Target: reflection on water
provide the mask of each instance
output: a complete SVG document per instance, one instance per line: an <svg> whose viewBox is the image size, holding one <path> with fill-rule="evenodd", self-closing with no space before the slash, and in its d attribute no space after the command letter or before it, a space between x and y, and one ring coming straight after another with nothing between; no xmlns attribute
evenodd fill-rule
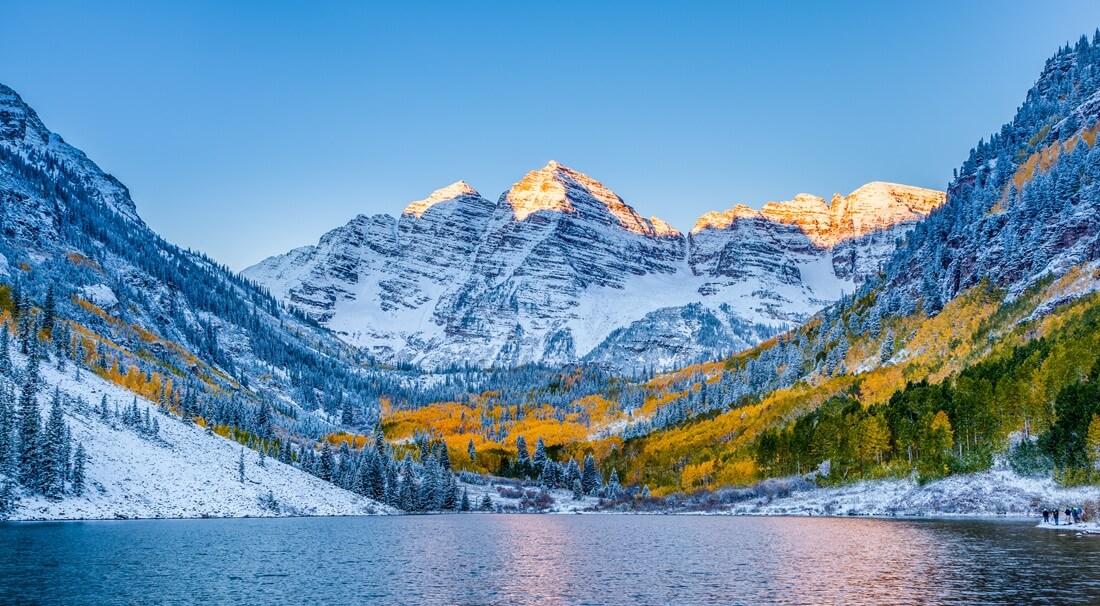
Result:
<svg viewBox="0 0 1100 606"><path fill-rule="evenodd" d="M463 515L384 518L344 518L102 522L0 525L0 603L119 604L301 603L470 604L857 604L1100 603L1100 538L1075 538L1072 533L1038 529L1028 522L994 521L644 516L524 516Z"/></svg>

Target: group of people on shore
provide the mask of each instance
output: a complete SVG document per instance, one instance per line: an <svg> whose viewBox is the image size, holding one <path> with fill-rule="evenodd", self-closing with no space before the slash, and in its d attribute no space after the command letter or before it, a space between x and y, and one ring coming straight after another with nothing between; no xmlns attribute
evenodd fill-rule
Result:
<svg viewBox="0 0 1100 606"><path fill-rule="evenodd" d="M1079 507L1068 508L1068 507L1063 510L1057 508L1051 509L1044 509L1042 512L1043 518L1043 522L1055 525L1068 525L1080 523L1083 518L1084 514L1083 508ZM1064 514L1064 524L1061 520Z"/></svg>

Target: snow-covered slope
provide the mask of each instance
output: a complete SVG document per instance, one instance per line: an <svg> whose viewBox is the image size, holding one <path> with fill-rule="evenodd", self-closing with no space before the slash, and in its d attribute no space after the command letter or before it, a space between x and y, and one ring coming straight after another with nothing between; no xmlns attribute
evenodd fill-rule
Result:
<svg viewBox="0 0 1100 606"><path fill-rule="evenodd" d="M0 276L8 275L7 284L17 283L29 300L42 304L50 287L54 288L60 316L71 318L119 346L110 356L146 372L161 370L173 375L177 386L201 388L200 379L254 403L258 397L279 402L281 406L315 408L319 393L298 388L304 384L323 386L333 381L351 390L358 390L354 376L361 373L357 352L297 312L285 309L273 296L202 255L176 247L156 234L140 218L126 188L84 155L50 131L13 90L0 84L0 258ZM358 418L369 421L376 413L365 409ZM366 403L371 399L358 394L346 400ZM11 266L23 269L12 276ZM291 374L306 380L290 381Z"/></svg>
<svg viewBox="0 0 1100 606"><path fill-rule="evenodd" d="M509 366L530 362L559 363L588 359L618 368L664 368L745 348L805 318L874 274L909 228L943 202L943 193L895 184L872 183L831 201L803 194L788 202L769 202L759 212L740 205L722 213L707 213L686 236L657 218L645 219L603 183L552 161L525 176L493 204L461 181L410 204L398 220L386 215L361 216L322 237L320 243L265 260L242 273L285 301L298 306L347 340L387 359L439 366L466 364Z"/></svg>
<svg viewBox="0 0 1100 606"><path fill-rule="evenodd" d="M54 387L65 395L65 418L75 442L82 443L87 452L86 487L82 496L67 495L63 500L51 501L40 495L24 492L19 506L9 520L222 517L317 515L358 515L394 512L389 508L268 457L261 466L256 451L245 450L245 482L240 482L238 467L243 446L217 435L205 433L198 425L180 423L177 419L158 413L156 405L139 397L136 401L139 409L160 421L156 437L144 434L113 418L105 419L94 410L105 396L110 408L131 406L134 395L84 370L78 376L72 364L62 373L49 363L41 366L41 408L46 411Z"/></svg>

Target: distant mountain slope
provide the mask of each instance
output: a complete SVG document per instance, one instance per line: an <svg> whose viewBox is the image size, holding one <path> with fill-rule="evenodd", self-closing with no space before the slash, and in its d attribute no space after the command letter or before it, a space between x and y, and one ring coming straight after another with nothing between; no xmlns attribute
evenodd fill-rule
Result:
<svg viewBox="0 0 1100 606"><path fill-rule="evenodd" d="M12 498L21 496L30 517L128 515L259 515L256 493L269 488L292 512L347 513L398 501L402 489L419 497L402 501L402 507L438 508L454 499L454 485L437 460L397 469L399 456L378 439L375 449L338 452L342 437L359 445L378 423L381 393L392 403L424 396L413 373L379 367L295 309L283 306L264 289L204 257L168 243L142 222L125 187L48 129L14 91L0 84L0 518L10 514ZM82 373L86 382L107 382L143 398L135 407L116 399L121 411L105 411L97 421L87 408L101 404L64 395L83 391L72 383ZM283 462L249 477L264 479L259 486L237 487L223 474L243 447ZM150 432L146 401L156 402L162 437L149 441L102 427L122 423ZM88 481L100 483L94 494L77 491L75 441L85 442ZM307 473L339 485L339 489L314 480ZM44 405L56 393L59 406ZM176 501L168 492L188 491ZM210 428L207 436L191 424ZM434 479L425 489L424 473Z"/></svg>
<svg viewBox="0 0 1100 606"><path fill-rule="evenodd" d="M789 202L770 202L759 212L742 207L705 215L686 237L656 217L645 219L602 183L553 161L522 179L493 204L462 181L437 191L424 200L411 203L400 218L361 216L324 236L318 244L268 259L242 272L288 303L296 305L349 341L384 359L415 362L438 367L457 363L502 366L536 363L598 362L620 372L672 366L743 349L801 321L875 273L908 229L944 201L942 192L875 182L829 202L804 194Z"/></svg>
<svg viewBox="0 0 1100 606"><path fill-rule="evenodd" d="M167 363L177 370L176 385L206 382L244 395L313 408L321 394L302 387L338 382L356 390L354 352L307 319L284 308L265 291L201 255L175 247L148 228L140 218L126 188L44 126L36 114L11 89L0 85L0 253L0 279L16 285L26 299L41 303L52 285L59 311L67 317L79 318L111 341L114 357L143 369Z"/></svg>
<svg viewBox="0 0 1100 606"><path fill-rule="evenodd" d="M1100 158L1100 35L1061 49L1048 62L1012 121L973 149L951 183L946 204L917 225L878 275L795 331L730 359L721 372L701 372L683 394L621 431L629 440L613 458L625 478L663 486L666 492L752 482L765 477L824 471L818 482L849 482L857 479L908 476L926 479L1008 465L1019 472L1054 478L1064 486L1096 482L1100 361L1096 341L1100 302ZM702 399L691 393L706 382L705 393L724 395Z"/></svg>
<svg viewBox="0 0 1100 606"><path fill-rule="evenodd" d="M489 397L475 409L440 404L392 415L403 434L412 435L426 425L455 429L455 437L485 436L486 432L464 419L501 418L488 437L524 435L527 440L548 435L547 443L568 454L596 452L598 464L613 468L624 485L647 486L662 495L753 484L763 479L791 475L825 485L888 478L925 482L947 475L999 470L970 478L1009 478L1006 468L1068 486L1100 483L1100 184L1100 33L1059 51L1047 64L1013 121L973 150L951 184L946 203L914 228L877 273L870 274L857 289L795 328L721 361L694 365L636 382L611 382L605 390L562 406L556 418L541 412L537 394L504 415ZM786 234L792 219L775 226L760 215L776 215L775 207L756 212L743 208L704 217L702 226L731 224L743 231L728 253L720 246L698 248L698 268L727 254L744 262L716 264L730 272L793 247L739 247L768 241L759 233ZM632 327L614 334L626 347L649 348L672 333L720 334L721 324L696 308L685 313L660 313L650 324L672 327L666 332ZM828 240L833 223L816 200L795 200L808 234ZM504 458L517 452L510 441L498 438L495 453ZM698 497L716 505L736 491ZM1100 496L1095 486L1077 493Z"/></svg>

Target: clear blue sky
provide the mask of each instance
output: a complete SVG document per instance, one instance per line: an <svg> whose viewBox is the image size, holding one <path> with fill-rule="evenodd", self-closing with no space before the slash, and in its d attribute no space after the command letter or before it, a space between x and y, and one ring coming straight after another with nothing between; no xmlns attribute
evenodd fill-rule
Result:
<svg viewBox="0 0 1100 606"><path fill-rule="evenodd" d="M657 215L686 230L701 213L743 203L754 207L804 191L826 196L878 179L942 188L973 144L1012 116L1049 54L1100 24L1100 3L1091 1L926 2L592 3L550 2L342 3L294 2L67 2L0 0L0 81L18 90L51 127L128 185L147 223L173 241L205 252L236 269L315 239L359 213L399 213L406 203L461 178L494 200L527 171L555 159L604 181L644 215Z"/></svg>

